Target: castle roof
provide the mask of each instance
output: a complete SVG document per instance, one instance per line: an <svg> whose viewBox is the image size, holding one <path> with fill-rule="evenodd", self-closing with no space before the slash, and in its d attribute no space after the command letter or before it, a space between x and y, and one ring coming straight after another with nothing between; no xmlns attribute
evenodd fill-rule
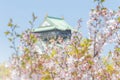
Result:
<svg viewBox="0 0 120 80"><path fill-rule="evenodd" d="M60 18L48 16L46 16L42 24L37 28L32 31L35 32L41 32L46 31L55 30L55 29L64 31L67 30L74 30L73 27L68 24L64 19L65 18Z"/></svg>

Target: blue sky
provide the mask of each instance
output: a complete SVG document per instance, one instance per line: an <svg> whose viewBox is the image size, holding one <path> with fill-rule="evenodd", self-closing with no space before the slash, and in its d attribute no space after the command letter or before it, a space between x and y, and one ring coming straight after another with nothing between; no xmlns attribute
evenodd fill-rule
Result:
<svg viewBox="0 0 120 80"><path fill-rule="evenodd" d="M9 41L8 43L7 39L4 34L5 31L8 30L7 24L10 18L12 18L14 22L15 23L19 25L20 27L19 31L24 31L29 25L28 21L31 20L31 16L33 12L38 16L38 19L36 23L35 27L39 27L38 26L43 20L45 15L48 14L49 16L53 16L60 17L64 16L65 19L70 25L75 26L76 26L77 22L78 19L81 18L83 19L83 24L82 22L83 27L81 31L85 34L86 37L87 33L86 26L87 19L88 21L89 16L88 14L91 8L95 8L93 7L97 4L92 2L94 1L92 0L0 0L0 62L6 61L11 56L12 52L12 51L9 47ZM115 10L119 5L120 7L120 1L118 0L108 0L103 4L106 6L110 8Z"/></svg>

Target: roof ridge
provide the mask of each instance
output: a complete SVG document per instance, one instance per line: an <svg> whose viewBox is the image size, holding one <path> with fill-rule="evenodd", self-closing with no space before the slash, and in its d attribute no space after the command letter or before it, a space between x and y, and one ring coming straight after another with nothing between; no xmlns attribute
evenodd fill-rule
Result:
<svg viewBox="0 0 120 80"><path fill-rule="evenodd" d="M47 16L47 18L51 18L55 19L64 20L63 18L54 17L50 16Z"/></svg>

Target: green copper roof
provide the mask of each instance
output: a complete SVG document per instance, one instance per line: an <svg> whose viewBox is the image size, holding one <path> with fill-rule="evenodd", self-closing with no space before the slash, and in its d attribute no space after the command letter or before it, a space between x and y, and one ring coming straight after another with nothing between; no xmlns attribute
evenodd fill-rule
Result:
<svg viewBox="0 0 120 80"><path fill-rule="evenodd" d="M46 18L45 16L45 19L43 23L37 28L32 31L35 32L39 32L51 30L57 29L60 30L73 30L73 27L66 23L64 19L63 18L59 18L47 16Z"/></svg>

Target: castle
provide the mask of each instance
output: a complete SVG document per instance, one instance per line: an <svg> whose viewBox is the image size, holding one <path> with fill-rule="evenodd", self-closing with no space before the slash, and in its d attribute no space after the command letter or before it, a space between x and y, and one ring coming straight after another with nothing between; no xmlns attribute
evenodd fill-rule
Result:
<svg viewBox="0 0 120 80"><path fill-rule="evenodd" d="M43 48L45 48L46 44L49 44L51 39L57 40L55 41L60 40L56 43L60 43L58 42L63 40L64 41L65 41L70 39L71 37L71 32L74 30L73 27L68 24L64 19L65 18L60 18L48 16L47 15L41 25L37 28L33 30L33 33L38 35L41 40L41 43L38 44L43 46L41 47L40 47L43 52Z"/></svg>

